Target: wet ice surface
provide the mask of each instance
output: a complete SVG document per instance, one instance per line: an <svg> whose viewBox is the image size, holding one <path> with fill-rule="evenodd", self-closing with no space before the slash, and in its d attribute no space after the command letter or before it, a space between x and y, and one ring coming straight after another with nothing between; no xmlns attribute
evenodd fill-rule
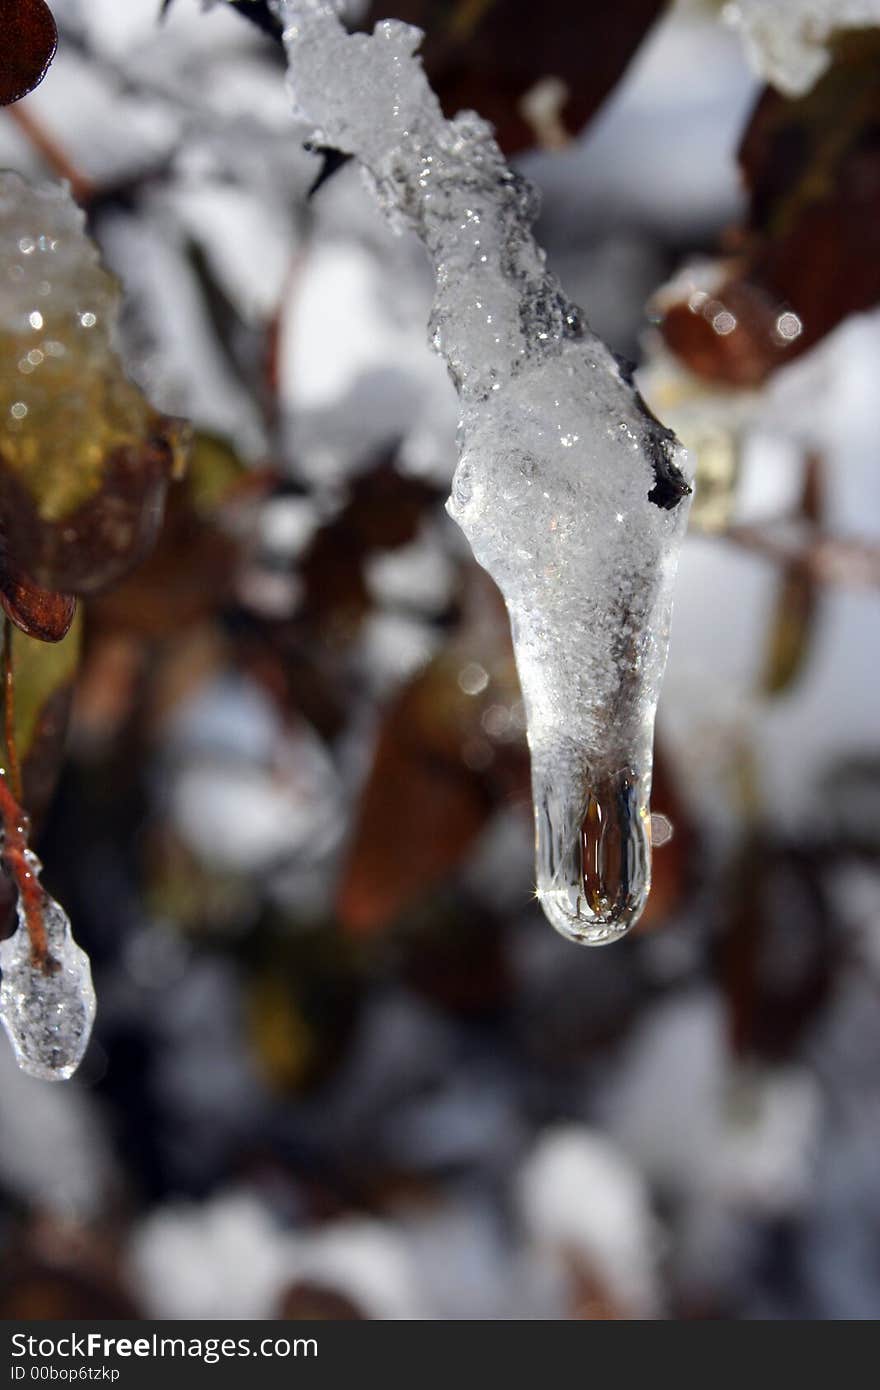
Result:
<svg viewBox="0 0 880 1390"><path fill-rule="evenodd" d="M44 963L35 957L22 894L18 903L18 928L12 936L0 943L0 968L3 972L0 987L0 1016L20 1068L30 1075L47 1080L69 1079L81 1062L88 1044L95 1013L95 998L88 957L73 940L69 921L62 907L34 881L34 905L44 928L48 954ZM39 862L28 854L34 880L39 872Z"/></svg>
<svg viewBox="0 0 880 1390"><path fill-rule="evenodd" d="M527 713L536 822L538 896L549 921L567 938L600 945L621 936L639 918L650 887L650 791L654 715L665 663L674 573L689 506L686 452L647 411L607 347L591 333L579 309L566 299L531 234L537 199L527 183L507 168L487 124L471 112L446 121L415 56L421 32L396 20L378 24L373 36L345 34L333 5L321 0L280 0L295 114L311 126L316 141L357 155L392 222L415 229L429 253L437 282L429 330L461 397L460 456L448 509L468 537L476 558L499 584L507 603Z"/></svg>
<svg viewBox="0 0 880 1390"><path fill-rule="evenodd" d="M880 25L880 0L732 0L722 8L725 20L740 31L750 62L758 73L785 95L796 96L807 93L830 63L830 44L835 31Z"/></svg>
<svg viewBox="0 0 880 1390"><path fill-rule="evenodd" d="M0 288L0 443L4 464L33 493L41 518L54 523L66 517L94 493L111 452L145 436L150 406L124 373L113 342L120 297L117 283L100 264L97 248L85 231L85 218L66 186L48 183L33 188L13 172L0 172L0 236L3 253L3 276Z"/></svg>

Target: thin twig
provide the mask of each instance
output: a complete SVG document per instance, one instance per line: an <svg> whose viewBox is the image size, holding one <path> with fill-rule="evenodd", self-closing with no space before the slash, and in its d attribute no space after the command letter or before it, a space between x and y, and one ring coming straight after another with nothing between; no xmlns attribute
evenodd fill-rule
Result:
<svg viewBox="0 0 880 1390"><path fill-rule="evenodd" d="M54 136L34 113L27 102L18 102L8 109L9 116L16 123L31 145L56 175L68 181L75 201L82 205L88 203L94 192L93 182L78 169Z"/></svg>

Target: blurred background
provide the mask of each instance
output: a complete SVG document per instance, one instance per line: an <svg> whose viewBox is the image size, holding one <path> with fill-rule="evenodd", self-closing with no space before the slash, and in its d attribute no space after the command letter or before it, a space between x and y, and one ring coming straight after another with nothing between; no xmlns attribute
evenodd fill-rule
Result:
<svg viewBox="0 0 880 1390"><path fill-rule="evenodd" d="M128 369L159 409L194 422L190 473L173 487L156 549L129 577L92 600L29 701L53 712L55 733L22 750L45 879L92 958L99 1005L93 1045L73 1082L49 1086L21 1075L0 1038L0 1315L7 1318L872 1318L880 1315L880 751L878 739L880 324L880 30L839 34L807 80L741 39L712 3L414 0L349 7L354 23L396 14L426 28L426 65L449 110L471 105L495 121L504 147L543 194L538 235L567 290L614 349L636 363L645 398L696 454L699 483L681 569L657 744L655 885L646 918L622 944L581 951L554 935L533 899L533 838L523 717L503 604L442 509L456 457L454 390L425 342L431 283L415 240L391 234L354 167L306 150L289 114L282 53L263 5L173 0L158 23L159 0L50 0L61 42L42 86L0 114L0 168L69 180L105 260L123 283L122 341ZM57 731L71 707L61 767Z"/></svg>

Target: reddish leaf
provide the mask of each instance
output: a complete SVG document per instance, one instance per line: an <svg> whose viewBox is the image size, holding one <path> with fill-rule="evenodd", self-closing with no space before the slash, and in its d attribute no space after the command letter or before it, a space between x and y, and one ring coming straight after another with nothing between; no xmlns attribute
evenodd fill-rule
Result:
<svg viewBox="0 0 880 1390"><path fill-rule="evenodd" d="M76 610L76 598L71 595L41 588L20 574L15 574L6 569L0 571L0 605L13 623L25 634L46 642L59 642L70 629Z"/></svg>
<svg viewBox="0 0 880 1390"><path fill-rule="evenodd" d="M51 11L43 0L0 0L0 105L8 105L22 98L42 81L55 54L57 45L57 30Z"/></svg>
<svg viewBox="0 0 880 1390"><path fill-rule="evenodd" d="M387 458L352 482L349 498L340 512L317 532L298 570L305 589L302 612L312 642L334 646L345 645L352 639L371 605L364 572L367 559L374 551L394 549L412 541L429 506L436 501L438 493L420 480L403 476Z"/></svg>
<svg viewBox="0 0 880 1390"><path fill-rule="evenodd" d="M73 593L92 593L109 585L137 564L151 548L159 531L168 481L177 468L188 437L181 423L156 415L149 436L119 449L103 463L101 483L96 492L62 520L53 523L41 516L28 488L11 469L4 467L0 450L0 515L3 519L7 553L16 569L27 573L38 586Z"/></svg>
<svg viewBox="0 0 880 1390"><path fill-rule="evenodd" d="M377 746L372 772L362 798L350 859L339 890L338 909L341 920L355 934L370 934L390 923L406 905L428 892L461 861L487 820L492 805L478 779L460 757L436 747L432 709L453 695L454 674L436 665L410 685L388 711Z"/></svg>
<svg viewBox="0 0 880 1390"><path fill-rule="evenodd" d="M140 639L167 637L216 614L232 597L241 543L223 524L224 509L232 506L240 488L264 482L258 474L247 474L244 466L223 442L199 433L194 437L187 475L170 488L156 543L148 556L131 573L91 601L89 610L92 627L105 636L122 634Z"/></svg>
<svg viewBox="0 0 880 1390"><path fill-rule="evenodd" d="M354 933L369 934L390 925L402 911L424 897L462 862L497 803L512 798L528 803L528 759L521 725L511 717L520 697L506 623L495 605L501 602L492 586L474 571L470 604L477 609L455 640L407 685L386 711L371 770L360 805L347 867L343 875L337 905L343 924ZM460 678L467 668L482 670L487 683L471 694L472 683Z"/></svg>
<svg viewBox="0 0 880 1390"><path fill-rule="evenodd" d="M740 163L752 197L748 221L739 238L739 249L716 290L670 306L661 325L666 342L698 376L729 385L758 386L774 369L810 348L850 314L868 309L880 301L880 267L876 230L880 216L880 31L866 29L839 39L833 65L808 95L792 100L767 89L757 104L741 144Z"/></svg>
<svg viewBox="0 0 880 1390"><path fill-rule="evenodd" d="M770 371L794 351L778 338L774 327L785 305L744 277L727 280L715 294L703 299L674 304L665 313L661 329L666 343L696 375L731 386L748 387L760 385Z"/></svg>

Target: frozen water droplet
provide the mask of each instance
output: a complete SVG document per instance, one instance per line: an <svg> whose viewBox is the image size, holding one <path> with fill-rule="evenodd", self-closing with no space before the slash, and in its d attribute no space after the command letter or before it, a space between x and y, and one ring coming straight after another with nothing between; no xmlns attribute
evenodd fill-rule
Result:
<svg viewBox="0 0 880 1390"><path fill-rule="evenodd" d="M651 840L653 847L658 848L668 843L673 839L675 832L675 827L667 816L659 812L652 812L650 817L651 827Z"/></svg>
<svg viewBox="0 0 880 1390"><path fill-rule="evenodd" d="M0 942L0 967L3 976L0 986L0 1016L21 1070L44 1080L66 1080L76 1071L86 1050L95 1013L95 998L88 957L74 942L66 912L40 885L35 883L36 903L45 931L48 955L44 963L35 959L21 896L18 905L18 928L11 937Z"/></svg>
<svg viewBox="0 0 880 1390"><path fill-rule="evenodd" d="M558 769L546 778L539 763L534 775L537 863L537 895L548 920L565 937L580 944L601 945L618 939L635 924L645 905L650 888L651 847L647 790L643 779L628 768L594 778L560 778Z"/></svg>

